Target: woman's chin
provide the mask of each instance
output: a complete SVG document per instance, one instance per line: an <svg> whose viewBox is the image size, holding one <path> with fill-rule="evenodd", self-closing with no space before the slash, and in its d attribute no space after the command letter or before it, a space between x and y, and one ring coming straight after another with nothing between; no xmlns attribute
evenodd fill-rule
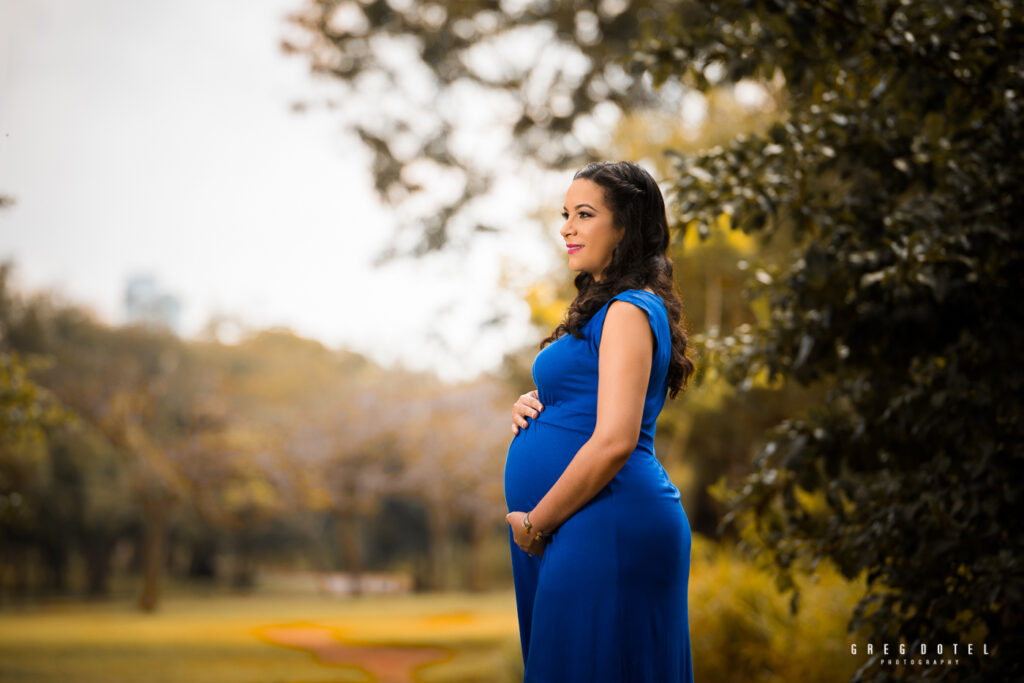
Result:
<svg viewBox="0 0 1024 683"><path fill-rule="evenodd" d="M593 276L595 281L599 280L599 275L595 276L593 270L587 268L585 264L580 263L570 255L568 261L568 266L570 270L578 274L585 272L589 273Z"/></svg>

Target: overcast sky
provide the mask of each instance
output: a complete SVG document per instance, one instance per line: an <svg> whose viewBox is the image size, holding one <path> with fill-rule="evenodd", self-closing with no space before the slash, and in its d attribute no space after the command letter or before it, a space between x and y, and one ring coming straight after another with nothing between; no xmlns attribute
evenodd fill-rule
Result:
<svg viewBox="0 0 1024 683"><path fill-rule="evenodd" d="M128 277L146 273L182 301L182 334L193 336L214 312L237 315L249 326L286 325L305 336L367 352L383 362L401 361L455 380L495 366L503 351L537 339L527 328L525 304L497 289L499 267L510 259L521 271L522 284L557 263L541 239L491 238L466 256L374 270L369 263L391 234L392 217L375 201L363 151L347 140L329 113L292 114L290 102L318 92L304 61L279 52L284 14L303 5L297 0L0 0L0 193L15 196L16 205L0 213L0 259L15 260L18 284L27 290L54 289L113 323L123 322L123 290ZM510 326L481 335L474 324L498 310L512 314ZM565 188L554 188L558 207Z"/></svg>

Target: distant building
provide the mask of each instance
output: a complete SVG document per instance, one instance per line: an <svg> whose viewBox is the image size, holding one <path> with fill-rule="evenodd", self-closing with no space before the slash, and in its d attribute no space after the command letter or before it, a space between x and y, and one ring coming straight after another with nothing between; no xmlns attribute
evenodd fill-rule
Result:
<svg viewBox="0 0 1024 683"><path fill-rule="evenodd" d="M180 320L181 304L178 298L159 289L154 277L147 275L140 275L129 279L125 288L125 296L124 300L126 321L129 324L139 324L167 328L176 334L180 334Z"/></svg>

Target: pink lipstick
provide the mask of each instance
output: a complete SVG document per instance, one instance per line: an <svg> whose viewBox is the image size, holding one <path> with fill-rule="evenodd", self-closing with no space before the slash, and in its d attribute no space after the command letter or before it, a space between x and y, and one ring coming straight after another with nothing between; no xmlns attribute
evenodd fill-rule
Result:
<svg viewBox="0 0 1024 683"><path fill-rule="evenodd" d="M581 249L583 245L571 244L566 245L569 254L575 253Z"/></svg>

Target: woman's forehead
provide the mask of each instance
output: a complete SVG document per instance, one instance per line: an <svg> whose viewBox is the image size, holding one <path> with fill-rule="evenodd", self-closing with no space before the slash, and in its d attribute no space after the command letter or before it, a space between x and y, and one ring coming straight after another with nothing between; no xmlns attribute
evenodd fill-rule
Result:
<svg viewBox="0 0 1024 683"><path fill-rule="evenodd" d="M603 188L592 180L584 178L578 178L573 181L566 194L567 202L565 207L574 208L576 203L583 202L592 204L599 203L603 205Z"/></svg>

